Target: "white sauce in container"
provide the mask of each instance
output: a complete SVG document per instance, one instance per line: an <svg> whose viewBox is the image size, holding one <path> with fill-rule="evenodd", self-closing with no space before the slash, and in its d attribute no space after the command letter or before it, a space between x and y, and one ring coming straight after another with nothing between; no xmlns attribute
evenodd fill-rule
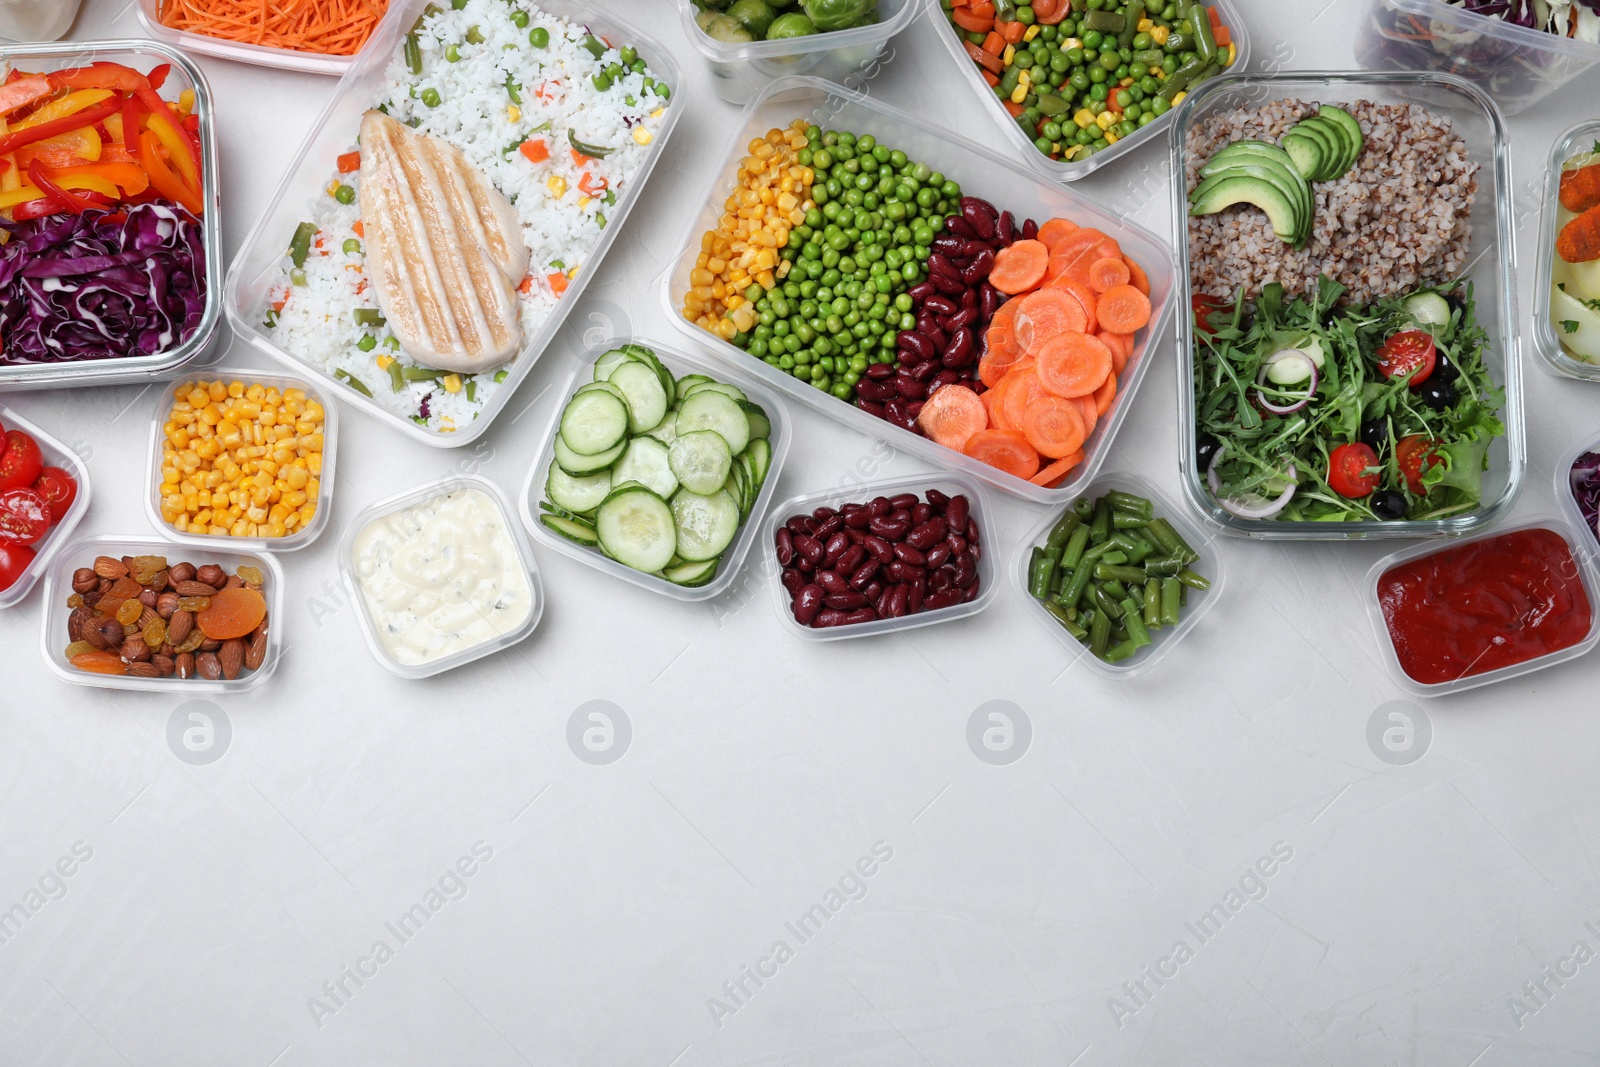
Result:
<svg viewBox="0 0 1600 1067"><path fill-rule="evenodd" d="M462 487L370 522L357 536L351 549L356 578L380 644L395 662L408 666L424 665L476 647L519 628L529 618L534 606L528 573L498 503L482 490Z"/></svg>

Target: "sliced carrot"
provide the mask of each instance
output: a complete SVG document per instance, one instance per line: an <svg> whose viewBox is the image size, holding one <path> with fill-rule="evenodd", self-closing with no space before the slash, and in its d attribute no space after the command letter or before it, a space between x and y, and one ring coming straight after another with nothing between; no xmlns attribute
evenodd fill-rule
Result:
<svg viewBox="0 0 1600 1067"><path fill-rule="evenodd" d="M1071 455L1058 460L1043 468L1029 480L1034 484L1049 488L1053 487L1065 477L1073 468L1082 463L1085 457L1083 452L1079 450Z"/></svg>
<svg viewBox="0 0 1600 1067"><path fill-rule="evenodd" d="M1093 433L1098 421L1099 413L1092 394L1071 399L1078 406L1080 415L1085 425L1085 436L1087 440Z"/></svg>
<svg viewBox="0 0 1600 1067"><path fill-rule="evenodd" d="M1052 459L1060 459L1079 451L1086 437L1078 405L1074 402L1056 397L1045 396L1029 408L1022 429L1027 441L1039 454Z"/></svg>
<svg viewBox="0 0 1600 1067"><path fill-rule="evenodd" d="M1014 372L1008 375L1002 404L1004 413L1009 422L1019 431L1026 432L1026 427L1031 411L1050 398L1051 394L1046 389L1034 371L1019 373Z"/></svg>
<svg viewBox="0 0 1600 1067"><path fill-rule="evenodd" d="M1131 285L1122 285L1113 287L1100 295L1096 308L1096 316L1100 325L1111 332L1132 334L1149 322L1151 315L1151 305L1148 298Z"/></svg>
<svg viewBox="0 0 1600 1067"><path fill-rule="evenodd" d="M994 265L987 279L990 285L1007 295L1016 295L1036 288L1045 276L1050 256L1049 250L1042 242L1035 240L1018 240L996 253Z"/></svg>
<svg viewBox="0 0 1600 1067"><path fill-rule="evenodd" d="M1034 447L1020 434L1001 430L985 429L973 435L963 450L965 454L1021 479L1027 479L1036 474L1039 466L1039 456Z"/></svg>
<svg viewBox="0 0 1600 1067"><path fill-rule="evenodd" d="M1124 255L1123 260L1129 271L1130 275L1129 282L1144 295L1150 296L1150 283L1146 272L1131 258Z"/></svg>
<svg viewBox="0 0 1600 1067"><path fill-rule="evenodd" d="M1132 274L1121 257L1114 259L1108 257L1097 260L1090 264L1088 271L1088 280L1091 288L1102 293L1115 286L1128 284Z"/></svg>
<svg viewBox="0 0 1600 1067"><path fill-rule="evenodd" d="M1213 34L1215 42L1219 48L1227 48L1231 43L1231 33L1227 27L1222 25L1216 25L1213 30Z"/></svg>
<svg viewBox="0 0 1600 1067"><path fill-rule="evenodd" d="M1052 287L1034 291L1021 299L1014 326L1015 338L1020 350L1025 353L1034 352L1040 344L1061 333L1086 331L1089 326L1088 317L1078 298L1058 288Z"/></svg>
<svg viewBox="0 0 1600 1067"><path fill-rule="evenodd" d="M993 88L999 85L1001 79L995 74L987 69L979 70L980 75L989 86Z"/></svg>
<svg viewBox="0 0 1600 1067"><path fill-rule="evenodd" d="M926 400L916 420L927 436L938 443L959 451L973 434L986 428L989 417L981 399L972 389L960 384L949 384L935 390Z"/></svg>
<svg viewBox="0 0 1600 1067"><path fill-rule="evenodd" d="M997 32L991 30L987 34L982 46L984 50L992 55L1001 56L1005 49L1006 43L1004 38Z"/></svg>
<svg viewBox="0 0 1600 1067"><path fill-rule="evenodd" d="M998 30L1007 43L1014 45L1022 41L1028 27L1019 21L997 22Z"/></svg>
<svg viewBox="0 0 1600 1067"><path fill-rule="evenodd" d="M1097 337L1105 343L1111 349L1113 360L1112 373L1118 375L1122 374L1128 359L1132 357L1134 340L1133 335L1115 333L1103 330L1096 333Z"/></svg>
<svg viewBox="0 0 1600 1067"><path fill-rule="evenodd" d="M1007 99L1003 103L1005 110L1014 118L1019 117L1025 110L1022 104Z"/></svg>
<svg viewBox="0 0 1600 1067"><path fill-rule="evenodd" d="M1112 354L1106 343L1091 335L1082 333L1062 333L1048 340L1037 351L1038 362L1035 375L1046 390L1058 396L1071 398L1093 394L1112 372Z"/></svg>
<svg viewBox="0 0 1600 1067"><path fill-rule="evenodd" d="M1095 333L1098 329L1096 311L1099 295L1085 285L1074 281L1070 277L1062 276L1049 283L1048 288L1069 294L1079 304L1086 322L1082 332Z"/></svg>
<svg viewBox="0 0 1600 1067"><path fill-rule="evenodd" d="M1113 371L1098 390L1093 395L1098 416L1103 415L1111 406L1117 394L1118 382L1117 374Z"/></svg>
<svg viewBox="0 0 1600 1067"><path fill-rule="evenodd" d="M1077 224L1066 218L1056 217L1048 220L1040 226L1037 239L1048 247L1052 253L1065 238L1079 229Z"/></svg>
<svg viewBox="0 0 1600 1067"><path fill-rule="evenodd" d="M967 54L976 62L989 71L999 74L1005 68L1000 56L990 54L979 46L969 41L963 41L963 47ZM974 30L973 32L984 32L981 30Z"/></svg>
<svg viewBox="0 0 1600 1067"><path fill-rule="evenodd" d="M1000 407L1000 402L1003 398L998 387L987 389L979 398L984 405L987 417L987 428L991 429L1006 430L1014 429L1006 419Z"/></svg>
<svg viewBox="0 0 1600 1067"><path fill-rule="evenodd" d="M1220 15L1214 6L1207 6L1206 11L1209 21L1213 29L1221 25L1221 20Z"/></svg>

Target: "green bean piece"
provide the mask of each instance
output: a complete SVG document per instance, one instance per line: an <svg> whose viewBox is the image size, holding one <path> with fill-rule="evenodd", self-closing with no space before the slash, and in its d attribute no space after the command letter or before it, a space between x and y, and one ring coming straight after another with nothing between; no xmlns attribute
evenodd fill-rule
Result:
<svg viewBox="0 0 1600 1067"><path fill-rule="evenodd" d="M1176 95L1185 90L1207 66L1205 61L1196 56L1180 65L1163 83L1159 96L1170 104Z"/></svg>
<svg viewBox="0 0 1600 1067"><path fill-rule="evenodd" d="M1147 575L1145 570L1137 567L1116 565L1101 563L1094 566L1094 577L1101 581L1117 581L1141 583L1146 580Z"/></svg>
<svg viewBox="0 0 1600 1067"><path fill-rule="evenodd" d="M1152 519L1149 525L1152 536L1162 539L1163 547L1167 547L1171 555L1183 554L1191 562L1199 558L1199 554L1183 539L1165 518Z"/></svg>
<svg viewBox="0 0 1600 1067"><path fill-rule="evenodd" d="M370 326L375 327L384 325L386 321L380 309L364 308L359 308L352 311L353 320L357 326Z"/></svg>
<svg viewBox="0 0 1600 1067"><path fill-rule="evenodd" d="M1106 650L1100 658L1105 662L1114 663L1124 660L1135 654L1139 647L1131 637Z"/></svg>
<svg viewBox="0 0 1600 1067"><path fill-rule="evenodd" d="M1125 535L1132 534L1131 538L1135 543L1134 547L1128 551L1129 565L1139 565L1155 551L1155 545L1138 535L1136 531L1124 531Z"/></svg>
<svg viewBox="0 0 1600 1067"><path fill-rule="evenodd" d="M1073 504L1072 509L1081 519L1086 520L1091 518L1094 512L1094 501L1087 497L1080 497Z"/></svg>
<svg viewBox="0 0 1600 1067"><path fill-rule="evenodd" d="M1111 490L1106 495L1111 507L1116 511L1134 514L1141 516L1145 522L1150 522L1154 514L1152 503L1147 499L1131 494L1117 490Z"/></svg>
<svg viewBox="0 0 1600 1067"><path fill-rule="evenodd" d="M1115 599L1102 586L1094 585L1091 589L1091 597L1097 608L1111 619L1121 618L1122 609Z"/></svg>
<svg viewBox="0 0 1600 1067"><path fill-rule="evenodd" d="M1181 587L1178 578L1163 578L1161 594L1161 617L1164 625L1177 625L1180 615L1179 592Z"/></svg>
<svg viewBox="0 0 1600 1067"><path fill-rule="evenodd" d="M1096 30L1104 34L1120 34L1126 24L1126 17L1120 13L1100 10L1087 12L1082 21L1083 28Z"/></svg>
<svg viewBox="0 0 1600 1067"><path fill-rule="evenodd" d="M1102 586L1113 598L1119 602L1128 595L1128 591L1125 585L1119 581L1114 579L1103 582Z"/></svg>
<svg viewBox="0 0 1600 1067"><path fill-rule="evenodd" d="M1142 617L1142 605L1131 597L1121 602L1124 609L1124 624L1128 632L1128 638L1138 647L1144 647L1150 645L1153 641L1144 625Z"/></svg>
<svg viewBox="0 0 1600 1067"><path fill-rule="evenodd" d="M391 385L391 391L394 393L402 392L405 387L405 380L402 367L398 360L390 363L388 369Z"/></svg>
<svg viewBox="0 0 1600 1067"><path fill-rule="evenodd" d="M1109 535L1111 520L1111 513L1109 504L1103 496L1095 502L1094 514L1091 526L1091 539L1094 543L1098 544L1106 540Z"/></svg>
<svg viewBox="0 0 1600 1067"><path fill-rule="evenodd" d="M1132 42L1138 31L1136 26L1145 16L1145 10L1146 6L1143 0L1131 0L1126 11L1123 28L1119 34L1118 43L1121 48L1127 48L1131 46Z"/></svg>
<svg viewBox="0 0 1600 1067"><path fill-rule="evenodd" d="M1078 641L1083 641L1089 636L1087 630L1080 626L1070 612L1058 603L1046 601L1043 606L1057 621L1064 628Z"/></svg>
<svg viewBox="0 0 1600 1067"><path fill-rule="evenodd" d="M593 57L598 60L603 56L606 50L605 44L591 35L585 37L581 43L582 47L589 51Z"/></svg>
<svg viewBox="0 0 1600 1067"><path fill-rule="evenodd" d="M1111 519L1112 528L1117 531L1140 528L1147 524L1149 519L1133 514L1113 509Z"/></svg>
<svg viewBox="0 0 1600 1067"><path fill-rule="evenodd" d="M1092 574L1092 567L1085 564L1079 566L1072 574L1070 579L1060 595L1059 601L1068 611L1077 607L1079 601L1088 587Z"/></svg>
<svg viewBox="0 0 1600 1067"><path fill-rule="evenodd" d="M513 104L521 104L521 99L518 86L513 79L512 74L508 72L504 84L508 94L508 97Z"/></svg>
<svg viewBox="0 0 1600 1067"><path fill-rule="evenodd" d="M364 382L354 377L341 368L334 371L334 375L336 379L344 381L359 393L370 398L373 394Z"/></svg>
<svg viewBox="0 0 1600 1067"><path fill-rule="evenodd" d="M404 368L403 375L407 381L435 381L441 377L441 372L436 369L412 366Z"/></svg>
<svg viewBox="0 0 1600 1067"><path fill-rule="evenodd" d="M1194 34L1196 53L1203 60L1209 64L1218 56L1218 49L1208 15L1204 8L1198 5L1189 14L1189 22Z"/></svg>
<svg viewBox="0 0 1600 1067"><path fill-rule="evenodd" d="M404 55L408 70L414 75L420 75L422 71L422 58L420 44L414 31L406 35L404 45Z"/></svg>
<svg viewBox="0 0 1600 1067"><path fill-rule="evenodd" d="M1180 607L1186 607L1188 602L1189 586L1180 583L1179 597Z"/></svg>
<svg viewBox="0 0 1600 1067"><path fill-rule="evenodd" d="M1176 577L1184 567L1184 559L1180 556L1175 556L1152 560L1146 560L1144 564L1144 570L1147 575L1159 577Z"/></svg>
<svg viewBox="0 0 1600 1067"><path fill-rule="evenodd" d="M1103 658L1109 643L1111 624L1110 618L1103 610L1096 610L1089 630L1090 636L1090 651L1097 657Z"/></svg>
<svg viewBox="0 0 1600 1067"><path fill-rule="evenodd" d="M357 347L360 351L369 352L376 348L377 342L375 337L371 333L363 335L357 343Z"/></svg>
<svg viewBox="0 0 1600 1067"><path fill-rule="evenodd" d="M1055 564L1054 559L1041 548L1035 547L1031 558L1029 568L1029 593L1036 599L1042 599L1047 595L1051 579L1053 577Z"/></svg>
<svg viewBox="0 0 1600 1067"><path fill-rule="evenodd" d="M1064 550L1061 562L1062 567L1069 570L1076 569L1082 559L1090 534L1089 527L1080 523L1072 534Z"/></svg>
<svg viewBox="0 0 1600 1067"><path fill-rule="evenodd" d="M1177 575L1177 580L1186 586L1199 590L1205 590L1211 588L1209 580L1185 566Z"/></svg>
<svg viewBox="0 0 1600 1067"><path fill-rule="evenodd" d="M356 198L356 193L353 187L347 184L340 183L334 191L334 197L339 203L347 205L352 204Z"/></svg>
<svg viewBox="0 0 1600 1067"><path fill-rule="evenodd" d="M302 222L297 228L293 236L290 247L290 257L295 268L303 268L308 257L312 241L319 230L313 222Z"/></svg>
<svg viewBox="0 0 1600 1067"><path fill-rule="evenodd" d="M308 284L308 279L304 270L296 268L291 270L289 277L292 286L303 287Z"/></svg>
<svg viewBox="0 0 1600 1067"><path fill-rule="evenodd" d="M1076 530L1081 523L1081 518L1069 509L1061 517L1052 528L1045 541L1045 547L1050 550L1058 550L1067 543L1068 539Z"/></svg>
<svg viewBox="0 0 1600 1067"><path fill-rule="evenodd" d="M1153 578L1145 582L1143 597L1143 621L1147 629L1156 629L1161 626L1160 613L1160 580Z"/></svg>
<svg viewBox="0 0 1600 1067"><path fill-rule="evenodd" d="M1126 564L1128 559L1127 553L1119 548L1116 548L1103 554L1100 558L1101 562L1108 564L1117 565Z"/></svg>

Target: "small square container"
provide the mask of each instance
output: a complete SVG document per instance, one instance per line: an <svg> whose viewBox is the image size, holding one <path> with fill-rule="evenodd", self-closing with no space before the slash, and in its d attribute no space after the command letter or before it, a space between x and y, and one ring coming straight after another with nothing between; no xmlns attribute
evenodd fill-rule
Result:
<svg viewBox="0 0 1600 1067"><path fill-rule="evenodd" d="M65 682L92 687L179 694L204 693L240 694L263 686L275 671L284 650L284 578L281 566L271 554L231 551L232 546L218 545L211 551L176 549L173 543L147 536L102 535L82 538L69 545L54 558L47 575L41 650L49 671ZM259 670L242 672L237 679L151 678L97 674L74 669L62 655L68 645L67 622L72 610L67 605L74 570L90 565L97 556L152 555L165 556L170 562L189 561L197 566L214 563L231 573L243 565L259 568L265 577L263 593L268 603L268 650Z"/></svg>
<svg viewBox="0 0 1600 1067"><path fill-rule="evenodd" d="M301 379L243 368L208 368L203 373L187 374L172 381L163 391L154 408L147 464L148 491L145 496L145 510L148 519L161 536L177 544L201 548L227 544L243 550L262 552L287 552L307 547L319 538L329 524L332 507L338 428L337 406L316 386ZM284 538L222 536L179 532L163 519L161 512L160 472L165 438L163 429L179 388L200 379L211 380L235 380L277 388L280 392L292 388L301 389L325 410L323 426L323 464L316 512L310 525Z"/></svg>
<svg viewBox="0 0 1600 1067"><path fill-rule="evenodd" d="M1024 160L1029 167L1057 182L1070 182L1084 177L1128 154L1143 144L1154 142L1170 124L1176 109L1172 108L1132 134L1119 140L1106 149L1078 161L1056 161L1040 152L980 73L980 69L966 52L963 43L940 0L924 0L938 36L959 73L958 77L978 95L1003 132L1003 137L1014 149L1016 158ZM1223 71L1244 71L1247 67L1251 51L1250 36L1243 17L1230 0L1208 0L1231 35L1236 58Z"/></svg>
<svg viewBox="0 0 1600 1067"><path fill-rule="evenodd" d="M265 332L264 319L281 260L299 223L311 217L311 204L326 194L326 187L337 170L337 158L354 147L362 116L386 88L385 70L402 46L402 38L432 0L394 0L384 19L346 73L230 267L226 285L226 310L235 334L298 375L307 375L326 386L326 392L413 439L435 448L467 446L487 431L562 327L623 228L685 109L680 69L669 51L606 9L569 0L536 0L539 8L614 42L631 43L656 77L666 82L673 94L648 153L619 201L608 211L608 222L551 314L531 336L524 336L521 351L504 368L509 374L493 398L470 422L449 433L424 428L334 378L324 366L278 346Z"/></svg>
<svg viewBox="0 0 1600 1067"><path fill-rule="evenodd" d="M518 510L529 533L546 547L634 585L685 602L702 602L716 597L732 585L752 545L761 516L773 496L790 445L792 429L784 401L757 378L735 367L656 343L648 338L614 337L589 349L580 359L559 394L561 398L523 488ZM562 411L578 387L592 380L594 363L604 353L629 342L649 347L675 377L698 372L739 388L767 413L771 426L769 441L772 452L768 472L749 515L725 552L714 579L701 587L686 587L629 567L604 555L599 549L580 545L549 530L539 520L539 503L552 462Z"/></svg>
<svg viewBox="0 0 1600 1067"><path fill-rule="evenodd" d="M1454 76L1419 73L1297 72L1288 74L1223 75L1202 85L1180 105L1170 138L1173 216L1178 220L1178 336L1178 433L1181 479L1187 504L1209 525L1236 536L1282 541L1395 539L1466 534L1497 522L1511 509L1526 471L1526 436L1516 318L1509 149L1505 124L1496 105L1476 87ZM1196 348L1191 307L1192 295L1185 160L1189 129L1210 114L1287 98L1335 104L1362 100L1418 104L1449 118L1479 166L1465 279L1472 282L1478 323L1489 336L1484 360L1490 377L1505 390L1505 402L1499 413L1507 432L1490 445L1480 507L1468 513L1440 519L1355 522L1299 522L1241 518L1225 510L1209 491L1196 461L1196 398L1192 365Z"/></svg>
<svg viewBox="0 0 1600 1067"><path fill-rule="evenodd" d="M869 98L858 98L840 86L813 78L789 78L773 83L748 106L695 205L663 281L662 298L670 320L693 344L714 350L720 365L743 368L783 394L856 431L885 441L932 464L976 477L1006 492L1043 504L1073 499L1102 465L1151 363L1156 341L1164 335L1174 304L1176 281L1169 243L1078 193L1045 179L956 134ZM735 173L749 141L798 118L876 138L960 182L964 194L983 198L1023 219L1041 222L1058 215L1104 231L1146 270L1151 285L1152 320L1136 335L1135 348L1119 378L1117 399L1083 447L1086 457L1055 489L1035 485L874 416L752 356L682 317L682 302L704 231L712 228L735 181Z"/></svg>
<svg viewBox="0 0 1600 1067"><path fill-rule="evenodd" d="M1482 533L1458 541L1417 545L1384 557L1369 570L1363 584L1363 599L1382 657L1394 683L1409 694L1424 697L1445 696L1513 678L1577 658L1591 651L1600 640L1600 570L1596 569L1593 538L1585 538L1564 519L1545 517ZM1586 637L1572 646L1514 665L1441 683L1426 684L1415 681L1402 669L1378 600L1378 584L1383 574L1395 566L1415 559L1477 542L1531 529L1546 529L1563 537L1577 564L1580 578L1591 607L1591 623Z"/></svg>
<svg viewBox="0 0 1600 1067"><path fill-rule="evenodd" d="M997 531L990 519L984 492L977 480L963 474L947 472L930 472L797 496L772 506L762 527L762 568L770 571L775 609L786 630L805 641L823 642L900 632L973 616L986 609L997 596ZM971 601L945 608L862 623L821 628L800 625L791 609L792 599L781 581L781 570L775 556L775 540L778 530L793 516L807 514L822 505L836 509L846 503L865 503L876 497L914 492L921 500L929 489L939 490L949 496L966 495L970 505L969 517L979 528L981 553L977 562L979 595Z"/></svg>
<svg viewBox="0 0 1600 1067"><path fill-rule="evenodd" d="M201 181L204 210L201 223L205 255L206 297L201 320L189 340L166 351L147 355L60 363L0 364L0 392L159 381L179 372L185 366L200 360L211 350L223 319L224 260L220 222L220 185L215 115L210 86L200 68L184 53L165 44L146 40L102 41L0 46L0 58L15 68L49 72L108 60L146 71L159 64L172 65L160 95L172 101L186 88L193 90L202 158Z"/></svg>
<svg viewBox="0 0 1600 1067"><path fill-rule="evenodd" d="M1514 24L1434 0L1371 0L1357 23L1355 46L1356 59L1365 69L1432 71L1459 76L1483 88L1508 115L1523 112L1600 61L1600 45Z"/></svg>
<svg viewBox="0 0 1600 1067"><path fill-rule="evenodd" d="M1551 304L1554 285L1553 274L1557 254L1555 248L1561 211L1559 191L1562 166L1565 160L1589 152L1600 137L1600 120L1589 120L1573 126L1555 140L1546 164L1538 243L1536 247L1535 286L1533 305L1533 342L1547 369L1563 377L1600 381L1600 364L1586 361L1572 354L1564 347L1556 330Z"/></svg>
<svg viewBox="0 0 1600 1067"><path fill-rule="evenodd" d="M166 26L159 20L159 11L163 0L136 0L135 9L143 29L153 39L197 53L237 62L292 71L341 77L350 67L354 56L332 55L234 41ZM375 36L379 27L373 27Z"/></svg>
<svg viewBox="0 0 1600 1067"><path fill-rule="evenodd" d="M356 516L344 533L339 549L339 563L344 585L357 611L363 637L373 658L388 671L402 678L416 680L433 676L499 652L520 642L533 632L542 617L545 601L541 575L536 560L516 524L507 498L495 483L480 475L446 477L376 502ZM514 630L426 664L411 665L398 663L383 648L359 583L353 552L355 540L372 521L403 512L427 501L460 489L475 489L488 494L500 511L502 522L526 570L533 604L527 619Z"/></svg>
<svg viewBox="0 0 1600 1067"><path fill-rule="evenodd" d="M38 443L46 465L60 467L70 472L77 484L77 496L60 523L52 527L41 541L34 546L36 557L12 585L0 591L0 609L13 607L25 599L35 584L46 572L52 558L65 543L88 509L91 496L88 466L72 448L7 407L0 405L0 427L24 431Z"/></svg>
<svg viewBox="0 0 1600 1067"><path fill-rule="evenodd" d="M698 10L692 0L677 0L684 36L707 64L717 96L739 106L747 103L773 80L789 76L806 75L855 85L859 90L876 71L878 58L890 39L905 29L916 17L919 0L877 0L878 22L873 25L779 40L736 44L717 41L700 29L696 21Z"/></svg>
<svg viewBox="0 0 1600 1067"><path fill-rule="evenodd" d="M1594 434L1565 453L1556 466L1552 480L1554 493L1562 514L1573 530L1585 532L1585 536L1579 539L1578 548L1585 554L1600 562L1600 530L1586 521L1571 489L1570 472L1579 457L1588 451L1600 451L1600 434Z"/></svg>
<svg viewBox="0 0 1600 1067"><path fill-rule="evenodd" d="M1212 583L1207 590L1189 590L1188 601L1176 626L1151 631L1152 643L1122 662L1108 663L1089 653L1088 646L1077 641L1028 591L1030 557L1035 546L1042 545L1053 526L1062 516L1064 508L1053 510L1029 531L1015 555L1013 579L1029 606L1029 612L1068 649L1091 668L1107 677L1132 678L1150 669L1196 626L1221 594L1225 576L1224 565L1214 537L1189 521L1180 507L1158 489L1154 483L1137 474L1125 471L1105 472L1073 497L1097 498L1114 489L1150 499L1155 517L1166 518L1187 544L1202 556L1196 563L1189 565Z"/></svg>
<svg viewBox="0 0 1600 1067"><path fill-rule="evenodd" d="M57 41L68 32L80 8L80 0L0 0L0 38L16 41Z"/></svg>

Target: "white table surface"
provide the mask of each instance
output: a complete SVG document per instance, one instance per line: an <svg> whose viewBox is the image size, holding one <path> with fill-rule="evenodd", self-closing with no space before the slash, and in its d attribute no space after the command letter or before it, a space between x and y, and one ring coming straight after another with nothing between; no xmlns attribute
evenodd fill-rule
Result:
<svg viewBox="0 0 1600 1067"><path fill-rule="evenodd" d="M365 503L456 469L479 469L515 495L584 332L672 337L656 295L665 256L737 109L716 100L667 0L606 0L670 46L689 74L675 97L688 110L623 238L513 408L474 449L433 451L345 410L333 527L314 548L286 557L288 658L256 694L212 700L213 763L182 761L183 697L80 689L55 680L40 661L41 590L0 617L0 905L37 908L0 946L0 1063L11 1065L710 1064L1401 1065L1566 1067L1600 1060L1600 825L1593 658L1407 711L1417 726L1410 765L1390 765L1368 743L1368 719L1402 694L1384 673L1357 586L1383 546L1215 543L1231 574L1213 614L1150 675L1120 684L1070 661L1009 585L984 615L902 637L812 645L783 632L760 577L711 605L680 605L541 549L548 606L537 632L514 650L426 682L399 681L374 663L336 590L338 534ZM198 57L217 93L229 258L336 82ZM141 502L153 391L122 387L5 398L80 448L91 464L95 498L82 533L148 533ZM1244 0L1259 67L1346 68L1357 2ZM923 76L947 63L932 24L918 19L869 88L874 97L940 117L998 150L1002 140L963 83ZM791 408L797 432L780 495L928 468L806 410ZM1548 376L1528 358L1530 472L1514 518L1553 513L1552 464L1593 423L1593 387ZM1520 263L1532 263L1542 162L1555 133L1591 113L1600 74L1512 122ZM1118 439L1111 466L1140 470L1177 495L1172 337ZM1164 139L1081 184L1091 194L1168 233ZM569 743L569 719L590 700L622 709L613 763L586 763ZM975 757L968 721L996 700L1017 726L1005 766ZM86 0L74 37L140 36L127 0ZM1037 507L993 497L1005 574ZM1204 940L1190 926L1243 880L1253 896ZM820 903L828 921L804 940L786 926ZM419 902L428 917L403 940L387 926ZM875 848L893 854L858 883L845 876ZM59 882L48 875L74 849L93 854ZM1518 271L1522 319L1530 317L1532 271Z"/></svg>

